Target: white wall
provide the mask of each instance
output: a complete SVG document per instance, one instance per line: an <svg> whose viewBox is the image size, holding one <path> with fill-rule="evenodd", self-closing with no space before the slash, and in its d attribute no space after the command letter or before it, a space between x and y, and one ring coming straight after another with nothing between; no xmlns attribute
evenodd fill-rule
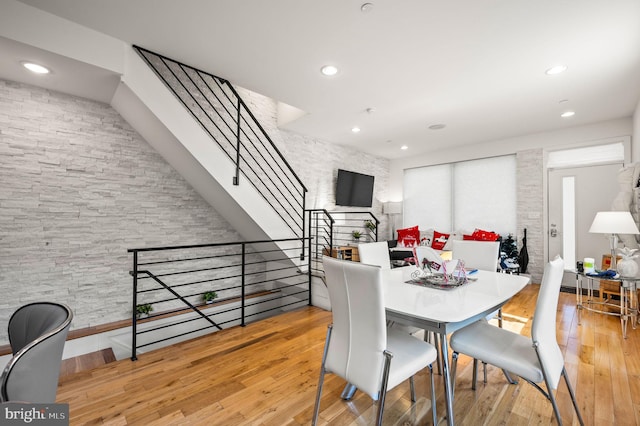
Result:
<svg viewBox="0 0 640 426"><path fill-rule="evenodd" d="M588 125L488 142L431 152L427 155L391 161L389 189L390 199L402 200L402 186L404 169L510 154L516 154L518 158L517 173L517 217L518 229L517 236L519 249L524 227L528 232L528 251L530 260L528 272L532 275L533 282L540 282L544 264L546 251L546 184L545 151L587 144L594 141L630 135L634 132L634 122L636 129L640 129L637 114L632 121L631 117Z"/></svg>
<svg viewBox="0 0 640 426"><path fill-rule="evenodd" d="M631 117L625 118L547 132L504 139L434 151L425 155L405 158L391 161L389 183L389 198L402 200L402 183L404 169L416 167L510 154L533 149L555 149L607 138L634 134ZM640 135L640 118L636 111L636 135Z"/></svg>
<svg viewBox="0 0 640 426"><path fill-rule="evenodd" d="M639 98L633 117L633 130L631 143L632 147L632 161L636 162L640 161L640 100Z"/></svg>

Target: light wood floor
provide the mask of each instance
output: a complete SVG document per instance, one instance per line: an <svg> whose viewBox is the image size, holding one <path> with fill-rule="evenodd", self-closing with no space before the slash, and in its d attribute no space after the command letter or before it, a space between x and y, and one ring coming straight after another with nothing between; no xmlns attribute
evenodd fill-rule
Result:
<svg viewBox="0 0 640 426"><path fill-rule="evenodd" d="M57 401L70 404L71 425L100 424L123 425L310 425L327 323L331 322L331 313L317 308L309 307L240 328L235 328L142 355L138 361L123 360L61 377ZM558 314L558 339L565 353L566 365L586 423L597 425L640 425L640 330L629 329L629 339L622 339L619 319L592 313L583 315L582 325L577 324L575 296L561 292ZM469 358L460 358L454 410L457 423L461 425L521 425L554 423L551 406L541 394L525 382L510 386L497 369L490 367L488 384L480 383L476 392L470 391L471 365ZM359 392L351 403L338 398L345 382L332 375L327 375L321 406L321 424L356 425L371 424L374 414L370 398ZM431 423L428 375L425 371L415 378L419 400L415 405L410 404L408 383L401 385L388 394L385 410L384 425L419 425ZM503 308L508 320L507 327L529 333L538 285L530 285ZM558 397L565 424L577 424L565 386L561 384ZM445 414L441 376L436 376L438 413Z"/></svg>

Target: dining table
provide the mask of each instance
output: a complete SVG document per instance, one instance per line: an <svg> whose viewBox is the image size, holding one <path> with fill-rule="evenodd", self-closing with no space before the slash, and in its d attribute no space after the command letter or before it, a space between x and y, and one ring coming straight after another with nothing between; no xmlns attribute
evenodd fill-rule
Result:
<svg viewBox="0 0 640 426"><path fill-rule="evenodd" d="M440 288L428 285L415 283L417 277L424 277L423 271L413 265L381 271L387 320L423 329L427 332L433 332L439 334L440 350L442 357L442 373L444 384L446 411L446 417L449 425L454 425L453 398L447 335L467 325L491 315L525 287L530 281L529 276L487 271L478 271L468 275L466 282L460 285L443 286Z"/></svg>

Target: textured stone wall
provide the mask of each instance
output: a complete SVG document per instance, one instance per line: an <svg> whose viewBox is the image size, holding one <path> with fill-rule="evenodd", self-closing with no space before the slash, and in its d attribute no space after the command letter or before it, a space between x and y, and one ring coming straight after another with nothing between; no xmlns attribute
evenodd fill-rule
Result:
<svg viewBox="0 0 640 426"><path fill-rule="evenodd" d="M529 262L527 271L532 277L532 282L540 284L544 268L544 185L544 178L543 149L537 149L517 152L517 199L518 249L522 249L522 239L525 227L527 231L527 246L529 257Z"/></svg>
<svg viewBox="0 0 640 426"><path fill-rule="evenodd" d="M16 307L32 301L47 300L66 302L74 309L75 317L72 328L77 329L129 318L130 314L132 280L128 273L132 266L128 248L236 241L240 238L227 222L191 188L187 182L108 105L0 79L0 289L5 295L0 302L0 324L5 323ZM269 98L241 89L243 98L308 188L307 207L333 209L335 182L338 167L376 176L373 212L381 219L381 202L386 196L389 168L389 161L362 153L352 149L277 130L277 104ZM6 336L0 334L0 344L6 343Z"/></svg>
<svg viewBox="0 0 640 426"><path fill-rule="evenodd" d="M131 258L126 249L148 246L238 241L240 237L218 213L195 192L173 168L156 152L108 105L12 82L0 81L0 290L4 296L0 301L0 324L5 324L15 308L31 301L48 300L65 302L73 308L75 315L72 328L76 329L128 318L130 314L132 280L128 273L131 268ZM0 334L0 344L7 337Z"/></svg>

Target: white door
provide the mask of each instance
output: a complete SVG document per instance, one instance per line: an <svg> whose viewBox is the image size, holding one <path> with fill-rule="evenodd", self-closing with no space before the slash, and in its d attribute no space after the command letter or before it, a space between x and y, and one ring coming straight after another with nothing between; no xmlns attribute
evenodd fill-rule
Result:
<svg viewBox="0 0 640 426"><path fill-rule="evenodd" d="M575 288L575 262L589 256L594 258L596 266L599 270L603 254L610 253L609 239L604 234L592 234L588 232L596 212L611 210L612 201L618 193L617 175L623 164L617 164L599 165L560 169L549 169L548 174L548 255L550 260L559 253L565 261L566 270L562 285Z"/></svg>

